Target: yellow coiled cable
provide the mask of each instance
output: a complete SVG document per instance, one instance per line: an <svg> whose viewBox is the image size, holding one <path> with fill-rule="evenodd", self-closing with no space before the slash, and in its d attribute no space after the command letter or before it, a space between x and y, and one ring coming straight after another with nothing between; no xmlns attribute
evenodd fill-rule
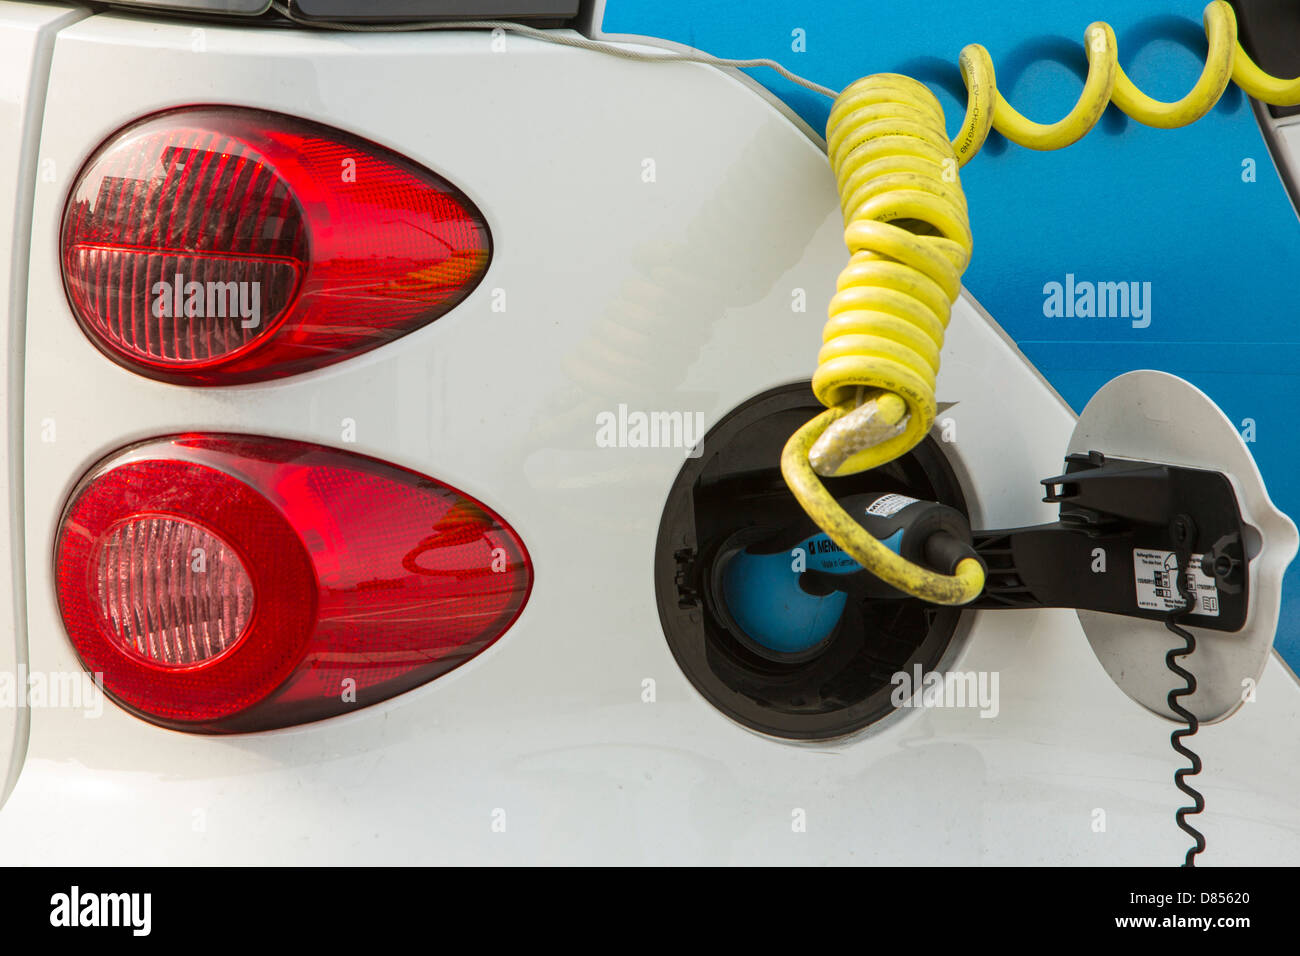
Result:
<svg viewBox="0 0 1300 956"><path fill-rule="evenodd" d="M936 411L935 382L945 330L973 246L958 169L979 151L992 128L1019 145L1038 150L1058 149L1078 141L1094 127L1111 102L1134 120L1151 127L1176 128L1195 122L1213 108L1232 79L1246 94L1272 105L1300 105L1300 78L1285 81L1264 73L1238 45L1235 14L1226 0L1214 0L1203 11L1208 50L1204 71L1190 92L1174 104L1154 100L1136 87L1120 68L1114 30L1104 22L1092 23L1084 33L1089 69L1079 101L1064 118L1053 124L1034 123L1012 108L997 90L993 65L987 50L975 43L962 50L959 63L968 94L966 116L957 137L948 141L941 104L923 84L902 75L879 74L856 81L837 96L827 123L827 150L840 194L850 261L838 278L812 388L827 410L799 429L785 445L780 465L787 484L809 516L853 558L890 585L933 604L960 605L976 599L984 587L984 568L974 559L963 560L949 576L904 560L864 530L827 491L818 475L843 476L878 467L909 451L930 431Z"/></svg>

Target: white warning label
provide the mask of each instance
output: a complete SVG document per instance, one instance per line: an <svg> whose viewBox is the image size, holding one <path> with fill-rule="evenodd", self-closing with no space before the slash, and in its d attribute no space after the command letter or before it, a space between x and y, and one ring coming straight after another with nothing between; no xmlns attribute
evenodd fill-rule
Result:
<svg viewBox="0 0 1300 956"><path fill-rule="evenodd" d="M1134 549L1134 568L1138 608L1162 611L1174 611L1182 608L1186 602L1180 597L1175 578L1178 572L1178 560L1175 552L1162 550ZM1202 554L1191 554L1192 581L1196 602L1190 614L1216 617L1220 614L1218 592L1213 578L1204 574L1201 569Z"/></svg>
<svg viewBox="0 0 1300 956"><path fill-rule="evenodd" d="M918 500L901 494L891 493L880 496L865 509L865 514L883 517L890 517Z"/></svg>

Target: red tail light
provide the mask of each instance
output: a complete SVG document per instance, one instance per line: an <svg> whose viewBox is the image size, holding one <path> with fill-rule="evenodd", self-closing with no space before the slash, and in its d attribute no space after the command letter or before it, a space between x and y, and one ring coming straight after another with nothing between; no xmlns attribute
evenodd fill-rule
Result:
<svg viewBox="0 0 1300 956"><path fill-rule="evenodd" d="M270 379L326 365L384 344L443 315L473 290L485 271L492 251L488 228L476 207L450 183L377 145L316 124L269 112L205 106L159 113L122 130L98 149L77 177L66 209L61 240L63 274L72 309L89 338L115 362L151 378L192 385L221 385Z"/></svg>
<svg viewBox="0 0 1300 956"><path fill-rule="evenodd" d="M65 627L86 668L103 674L104 689L127 708L158 724L208 732L259 730L314 720L372 704L426 682L461 664L497 640L520 614L531 586L531 565L521 540L505 522L480 503L444 484L377 460L315 445L260 437L189 434L133 445L98 465L77 487L63 517L56 549L57 591Z"/></svg>

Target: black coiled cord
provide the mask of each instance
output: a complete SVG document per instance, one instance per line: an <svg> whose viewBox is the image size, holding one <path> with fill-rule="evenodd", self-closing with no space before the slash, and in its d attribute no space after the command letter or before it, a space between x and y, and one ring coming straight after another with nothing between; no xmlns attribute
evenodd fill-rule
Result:
<svg viewBox="0 0 1300 956"><path fill-rule="evenodd" d="M1167 629L1184 639L1184 646L1171 648L1164 657L1167 668L1185 682L1185 687L1171 689L1167 697L1167 706L1188 725L1171 732L1170 741L1174 750L1190 761L1191 767L1179 767L1173 775L1176 787L1194 800L1194 805L1181 807L1174 813L1177 826L1196 840L1195 846L1187 850L1183 867L1194 867L1196 855L1206 850L1205 836L1186 820L1189 815L1203 813L1206 801L1200 792L1186 782L1185 778L1199 774L1202 768L1201 757L1182 743L1183 739L1195 735L1199 727L1198 718L1178 701L1197 691L1196 677L1175 660L1192 654L1197 646L1195 636L1177 623L1197 605L1191 570L1191 543L1194 539L1194 526L1190 518L1180 514L1174 521L1172 529L1177 551L1177 571L1174 577L1177 592L1184 602L1184 607L1171 612L1166 621Z"/></svg>

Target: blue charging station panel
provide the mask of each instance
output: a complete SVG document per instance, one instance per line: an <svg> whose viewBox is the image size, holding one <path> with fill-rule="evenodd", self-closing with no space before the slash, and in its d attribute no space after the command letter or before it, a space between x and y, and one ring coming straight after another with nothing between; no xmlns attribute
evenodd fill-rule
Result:
<svg viewBox="0 0 1300 956"><path fill-rule="evenodd" d="M1107 380L1132 369L1151 368L1175 373L1206 391L1244 433L1275 503L1294 518L1300 514L1300 443L1296 440L1293 402L1300 394L1300 224L1247 97L1232 84L1211 114L1183 130L1150 130L1111 108L1088 137L1065 150L1035 153L992 134L983 151L961 171L975 237L975 254L964 283L1077 413ZM666 39L725 57L766 57L835 90L873 72L900 72L924 81L938 94L952 131L965 111L965 93L956 64L961 47L976 41L990 50L1002 94L1028 118L1050 123L1066 113L1077 98L1087 66L1081 43L1088 23L1104 19L1116 29L1122 67L1141 89L1160 100L1181 99L1201 73L1206 45L1201 19L1205 0L1104 0L1031 4L1016 0L804 0L798 4L772 0L701 4L683 0L606 0L601 31ZM1044 288L1071 282L1138 282L1145 313L1101 318L1058 314ZM1300 671L1300 569L1293 565L1287 576L1276 647L1293 670ZM823 131L831 102L763 69L752 74L818 131Z"/></svg>

